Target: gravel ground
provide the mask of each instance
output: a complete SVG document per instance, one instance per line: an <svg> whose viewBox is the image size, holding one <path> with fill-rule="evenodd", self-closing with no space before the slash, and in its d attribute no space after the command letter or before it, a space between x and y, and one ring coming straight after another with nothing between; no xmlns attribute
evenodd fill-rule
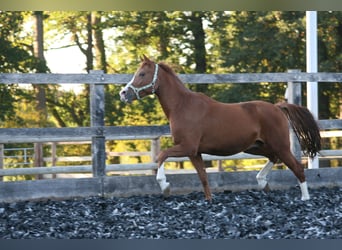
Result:
<svg viewBox="0 0 342 250"><path fill-rule="evenodd" d="M303 202L298 198L300 193L298 188L280 191L273 191L266 193L259 191L227 192L214 194L214 201L210 204L204 200L202 193L172 196L165 198L160 195L144 196L138 196L126 198L104 198L94 197L61 201L33 201L10 203L0 203L0 238L5 239L69 239L73 238L90 239L100 238L121 239L156 239L160 238L165 239L277 239L342 239L342 188L335 187L310 190L312 200Z"/></svg>

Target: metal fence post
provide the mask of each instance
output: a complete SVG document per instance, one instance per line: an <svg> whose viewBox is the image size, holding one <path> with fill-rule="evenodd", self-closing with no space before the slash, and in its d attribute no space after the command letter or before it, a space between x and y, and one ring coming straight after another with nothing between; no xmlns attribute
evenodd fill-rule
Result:
<svg viewBox="0 0 342 250"><path fill-rule="evenodd" d="M287 87L287 102L292 104L301 105L302 105L301 90L301 83L299 82L288 82ZM291 150L294 155L299 162L301 162L301 147L297 137L296 136L292 128L290 130L290 136ZM288 73L299 73L300 71L301 70L294 69L290 69L289 68Z"/></svg>
<svg viewBox="0 0 342 250"><path fill-rule="evenodd" d="M106 175L106 170L105 172L106 164L105 138L104 131L104 123L105 103L104 86L101 82L103 71L101 70L92 70L89 74L95 74L99 76L99 83L90 84L90 106L91 126L93 130L91 150L92 152L92 165L93 177L101 177Z"/></svg>

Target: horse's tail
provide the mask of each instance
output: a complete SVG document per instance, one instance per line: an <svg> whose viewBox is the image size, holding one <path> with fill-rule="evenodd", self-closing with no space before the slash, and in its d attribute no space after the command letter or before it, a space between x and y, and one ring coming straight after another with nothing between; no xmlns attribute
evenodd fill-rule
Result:
<svg viewBox="0 0 342 250"><path fill-rule="evenodd" d="M287 117L300 143L302 149L305 155L307 155L312 158L316 156L321 149L321 140L320 131L317 123L313 116L310 112L306 107L296 105L283 102L276 104L283 112Z"/></svg>

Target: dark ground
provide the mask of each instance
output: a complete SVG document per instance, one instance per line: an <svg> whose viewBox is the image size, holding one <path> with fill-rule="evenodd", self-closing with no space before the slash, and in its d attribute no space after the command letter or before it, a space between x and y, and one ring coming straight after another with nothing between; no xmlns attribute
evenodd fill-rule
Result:
<svg viewBox="0 0 342 250"><path fill-rule="evenodd" d="M311 200L304 202L300 200L300 188L265 193L261 191L254 191L215 193L213 203L206 202L202 193L172 196L165 198L160 195L146 196L138 196L126 198L102 198L96 197L59 201L34 201L10 203L0 203L0 238L5 239L69 239L73 238L86 239L104 238L115 239L156 239L160 238L165 239L266 239L342 239L342 188L333 188L310 189Z"/></svg>

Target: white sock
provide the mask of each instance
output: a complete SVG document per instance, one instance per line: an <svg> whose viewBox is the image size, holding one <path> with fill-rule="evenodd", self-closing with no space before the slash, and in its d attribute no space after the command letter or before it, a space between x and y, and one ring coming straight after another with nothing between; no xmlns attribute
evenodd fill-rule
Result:
<svg viewBox="0 0 342 250"><path fill-rule="evenodd" d="M164 168L164 162L158 169L156 179L159 184L160 187L163 193L168 193L169 191L170 183L168 182L166 182L166 178Z"/></svg>
<svg viewBox="0 0 342 250"><path fill-rule="evenodd" d="M272 169L273 165L274 165L273 162L269 161L268 161L264 167L259 171L256 177L258 184L260 188L265 188L265 187L267 184L267 180L266 178L268 174Z"/></svg>
<svg viewBox="0 0 342 250"><path fill-rule="evenodd" d="M310 198L310 196L308 190L307 183L306 181L302 183L300 183L300 187L302 195L301 200L306 201L304 200L309 200Z"/></svg>

